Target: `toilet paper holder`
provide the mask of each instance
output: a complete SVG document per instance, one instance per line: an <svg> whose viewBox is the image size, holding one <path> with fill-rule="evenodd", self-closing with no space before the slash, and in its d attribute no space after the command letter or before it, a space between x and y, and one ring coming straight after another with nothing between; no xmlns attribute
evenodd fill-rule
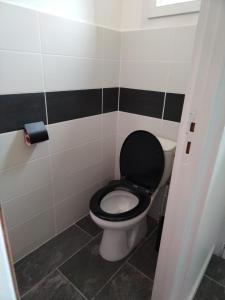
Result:
<svg viewBox="0 0 225 300"><path fill-rule="evenodd" d="M49 140L47 129L43 121L39 121L41 122L37 122L24 124L23 129L24 127L24 135L25 143L29 146L36 143L43 142L47 140Z"/></svg>

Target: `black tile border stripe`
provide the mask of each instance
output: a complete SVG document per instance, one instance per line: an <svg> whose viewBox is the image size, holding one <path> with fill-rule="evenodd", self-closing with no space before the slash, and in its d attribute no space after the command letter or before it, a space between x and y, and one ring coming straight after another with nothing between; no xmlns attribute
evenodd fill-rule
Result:
<svg viewBox="0 0 225 300"><path fill-rule="evenodd" d="M126 88L116 88L92 89L68 91L46 92L46 99L48 115L48 122L51 124L70 120L97 115L103 113L107 113L115 111L121 111L156 118L167 120L175 122L180 122L182 113L185 94L169 93ZM0 134L8 132L22 129L23 125L30 122L43 121L46 125L46 116L45 93L28 93L26 94L20 94L0 95ZM164 106L164 114L162 117L163 111Z"/></svg>
<svg viewBox="0 0 225 300"><path fill-rule="evenodd" d="M104 88L103 91L103 113L107 113L115 111L119 110L118 109L119 88L117 87L113 88Z"/></svg>
<svg viewBox="0 0 225 300"><path fill-rule="evenodd" d="M165 93L161 92L142 90L135 89L121 88L120 91L120 105L119 110L125 112L137 114L161 119L162 117L164 103L164 99Z"/></svg>
<svg viewBox="0 0 225 300"><path fill-rule="evenodd" d="M101 114L102 110L102 89L90 89L86 90L63 91L57 92L47 92L46 95L47 106L48 114L48 118L49 124L65 121L86 117Z"/></svg>
<svg viewBox="0 0 225 300"><path fill-rule="evenodd" d="M46 125L46 115L45 100L44 93L29 93L25 94L20 94L0 95L0 133L4 133L8 132L22 129L24 124L32 122L43 121Z"/></svg>
<svg viewBox="0 0 225 300"><path fill-rule="evenodd" d="M166 97L165 104L163 120L168 120L176 122L180 122L181 120L185 95L184 94L166 93Z"/></svg>
<svg viewBox="0 0 225 300"><path fill-rule="evenodd" d="M180 122L183 108L185 94L159 92L135 89L120 88L120 97L119 102L120 100L119 110L125 112L146 116L167 120L175 122ZM165 100L164 115L163 110L164 102Z"/></svg>

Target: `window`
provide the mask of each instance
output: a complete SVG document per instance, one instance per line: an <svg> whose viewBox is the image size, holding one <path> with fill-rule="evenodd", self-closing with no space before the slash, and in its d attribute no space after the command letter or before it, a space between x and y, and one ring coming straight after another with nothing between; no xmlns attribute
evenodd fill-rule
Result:
<svg viewBox="0 0 225 300"><path fill-rule="evenodd" d="M194 12L198 12L200 9L200 4L201 0L146 0L149 1L149 18L152 18L166 16L181 14L191 13Z"/></svg>
<svg viewBox="0 0 225 300"><path fill-rule="evenodd" d="M160 6L170 5L175 4L187 2L194 1L196 0L156 0L156 5L157 7Z"/></svg>

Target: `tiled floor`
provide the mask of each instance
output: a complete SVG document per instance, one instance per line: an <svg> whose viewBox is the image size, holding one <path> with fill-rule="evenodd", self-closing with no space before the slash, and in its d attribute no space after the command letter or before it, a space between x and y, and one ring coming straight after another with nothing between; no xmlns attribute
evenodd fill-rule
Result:
<svg viewBox="0 0 225 300"><path fill-rule="evenodd" d="M18 284L22 300L71 300L75 299L80 300L84 299L109 300L117 299L131 300L150 300L157 259L157 254L154 249L155 243L156 222L148 217L148 233L146 237L140 244L128 257L121 261L117 262L108 262L101 258L99 254L99 245L101 237L101 230L91 220L89 215L32 253L16 264L16 271Z"/></svg>
<svg viewBox="0 0 225 300"><path fill-rule="evenodd" d="M213 256L210 262L199 288L195 297L194 300L224 300L225 298L225 260L216 256Z"/></svg>

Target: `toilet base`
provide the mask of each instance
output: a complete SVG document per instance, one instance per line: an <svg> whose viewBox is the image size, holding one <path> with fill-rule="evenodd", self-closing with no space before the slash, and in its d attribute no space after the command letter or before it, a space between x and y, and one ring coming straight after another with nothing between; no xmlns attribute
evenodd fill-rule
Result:
<svg viewBox="0 0 225 300"><path fill-rule="evenodd" d="M145 216L141 221L129 229L125 229L121 230L117 228L118 229L104 229L102 240L100 246L100 254L105 260L112 261L117 261L122 259L128 255L135 246L139 243L141 239L143 239L147 232L147 220Z"/></svg>

